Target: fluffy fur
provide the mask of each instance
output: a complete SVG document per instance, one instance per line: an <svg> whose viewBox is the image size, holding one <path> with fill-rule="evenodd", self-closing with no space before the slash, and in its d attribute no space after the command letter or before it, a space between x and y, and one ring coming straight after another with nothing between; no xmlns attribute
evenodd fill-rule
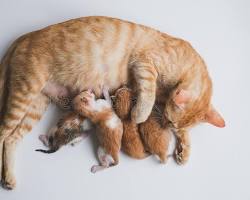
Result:
<svg viewBox="0 0 250 200"><path fill-rule="evenodd" d="M143 144L140 137L137 124L133 121L132 122L130 114L132 107L133 102L132 100L133 96L132 91L127 88L123 87L125 88L118 89L115 94L114 99L114 108L117 114L120 118L122 120L123 126L122 148L123 151L130 156L134 158L141 159L146 157L147 155Z"/></svg>
<svg viewBox="0 0 250 200"><path fill-rule="evenodd" d="M157 112L156 114L154 110L152 112L148 119L143 123L139 125L139 129L140 133L145 149L149 152L154 155L157 155L162 163L164 163L167 161L168 155L167 157L169 143L170 141L170 131L166 128L168 127L163 127L161 124L161 118L160 120Z"/></svg>
<svg viewBox="0 0 250 200"><path fill-rule="evenodd" d="M205 63L199 55L188 42L168 35L148 27L117 19L106 17L84 17L53 25L40 30L29 33L21 37L13 43L1 63L0 76L5 78L0 84L1 90L4 86L5 97L1 96L2 111L0 129L0 168L1 179L5 187L11 189L15 187L15 177L13 173L13 164L9 163L14 152L6 154L7 149L10 143L15 144L19 136L29 132L45 111L48 103L43 91L47 84L53 84L68 88L71 92L80 91L92 88L98 97L101 93L101 85L107 85L111 92L117 89L123 84L130 84L137 97L137 102L131 111L132 119L137 123L145 122L150 114L155 101L161 101L165 106L165 113L166 123L172 123L177 132L181 129L187 130L198 122L205 121L220 127L225 126L222 118L211 105L212 85ZM39 106L35 109L32 108L38 98L42 99ZM189 98L183 98L184 93L188 94ZM171 93L170 98L166 98ZM44 109L39 109L40 105Z"/></svg>
<svg viewBox="0 0 250 200"><path fill-rule="evenodd" d="M107 168L113 165L117 165L119 161L119 152L121 147L121 143L123 131L122 122L115 113L113 109L112 110L111 100L107 91L104 92L106 100L102 99L95 99L95 95L89 91L85 91L76 96L73 101L73 107L77 113L90 119L97 127L97 137L99 142L98 155L100 165L94 165L91 170L94 173L99 170Z"/></svg>
<svg viewBox="0 0 250 200"><path fill-rule="evenodd" d="M165 162L167 158L168 145L170 139L170 135L167 127L162 127L161 122L161 116L159 116L159 113L154 110L146 121L138 125L133 121L131 119L130 114L133 104L133 94L131 90L125 87L124 87L116 91L114 99L114 107L117 114L122 120L124 129L122 141L122 148L124 152L133 157L138 159L145 158L148 154L145 152L149 152L152 154L156 155L160 158L161 162Z"/></svg>
<svg viewBox="0 0 250 200"><path fill-rule="evenodd" d="M42 152L48 153L52 153L56 151L62 147L64 145L69 144L73 145L78 141L85 138L88 134L88 131L93 128L93 127L90 121L84 117L74 113L75 112L69 112L61 118L55 127L51 128L51 129L47 134L41 135L40 134L39 138L43 143L45 146L49 148L49 150L48 151L42 150Z"/></svg>

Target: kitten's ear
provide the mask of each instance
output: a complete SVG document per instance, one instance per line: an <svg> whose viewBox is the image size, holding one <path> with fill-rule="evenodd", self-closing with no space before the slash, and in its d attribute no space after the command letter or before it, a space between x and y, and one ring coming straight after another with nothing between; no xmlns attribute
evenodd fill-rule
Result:
<svg viewBox="0 0 250 200"><path fill-rule="evenodd" d="M219 111L215 111L217 110L211 106L210 110L208 112L205 116L205 121L217 127L221 127L219 128L225 127L225 122L223 118L218 112Z"/></svg>
<svg viewBox="0 0 250 200"><path fill-rule="evenodd" d="M186 103L191 99L191 95L190 94L187 90L181 89L177 89L174 94L173 100L178 107L183 108L184 108Z"/></svg>

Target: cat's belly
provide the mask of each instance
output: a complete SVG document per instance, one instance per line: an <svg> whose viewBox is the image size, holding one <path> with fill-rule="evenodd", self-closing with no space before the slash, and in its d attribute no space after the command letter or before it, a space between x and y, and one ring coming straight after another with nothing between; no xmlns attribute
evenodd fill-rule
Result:
<svg viewBox="0 0 250 200"><path fill-rule="evenodd" d="M111 94L112 93L123 85L128 83L128 68L126 65L120 66L114 66L105 64L101 64L103 65L88 67L90 66L74 67L74 70L69 71L66 67L64 72L58 73L49 81L58 85L67 87L72 93L78 93L85 90L90 89L94 91L97 96L101 96L102 92L102 87L104 86L108 88Z"/></svg>

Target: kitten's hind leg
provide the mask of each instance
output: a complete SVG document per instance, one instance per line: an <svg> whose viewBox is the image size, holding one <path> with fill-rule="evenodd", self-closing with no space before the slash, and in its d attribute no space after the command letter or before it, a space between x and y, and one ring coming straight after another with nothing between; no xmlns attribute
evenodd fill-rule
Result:
<svg viewBox="0 0 250 200"><path fill-rule="evenodd" d="M115 162L111 155L107 154L103 148L102 147L98 147L98 157L100 164L101 165L96 165L92 166L91 171L93 173L95 173L102 170L109 168L109 167L114 165Z"/></svg>
<svg viewBox="0 0 250 200"><path fill-rule="evenodd" d="M108 166L100 165L93 165L91 168L91 172L94 173L99 172L97 171L101 171L107 168L108 168Z"/></svg>

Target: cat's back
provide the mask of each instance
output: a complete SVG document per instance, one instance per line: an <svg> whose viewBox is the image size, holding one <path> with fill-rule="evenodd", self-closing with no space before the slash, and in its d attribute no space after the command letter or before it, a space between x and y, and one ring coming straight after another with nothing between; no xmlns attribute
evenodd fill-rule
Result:
<svg viewBox="0 0 250 200"><path fill-rule="evenodd" d="M99 16L92 16L88 17L83 17L69 20L61 23L55 24L27 34L27 38L36 41L40 40L49 41L56 43L60 37L60 42L66 43L68 39L72 44L77 41L84 39L85 41L92 42L97 42L99 45L102 44L110 45L111 42L114 46L119 40L121 44L125 42L128 47L139 39L141 35L146 29L150 30L150 28L131 22L119 19L109 17Z"/></svg>

